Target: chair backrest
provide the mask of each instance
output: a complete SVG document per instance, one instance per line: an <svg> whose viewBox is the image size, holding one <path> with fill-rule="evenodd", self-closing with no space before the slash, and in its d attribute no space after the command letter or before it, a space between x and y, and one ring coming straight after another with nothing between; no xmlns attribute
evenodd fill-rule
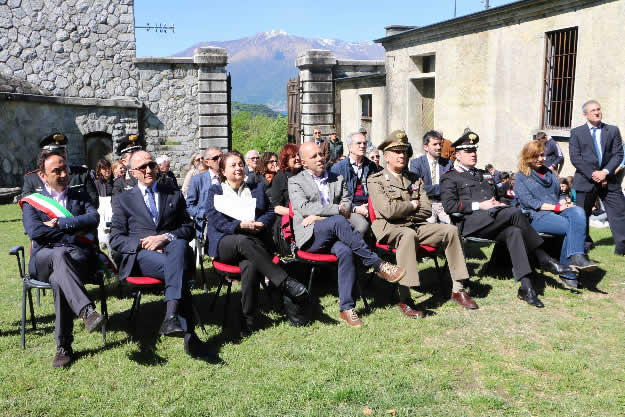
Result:
<svg viewBox="0 0 625 417"><path fill-rule="evenodd" d="M17 261L18 265L18 269L20 274L20 278L24 278L26 274L25 263L24 247L20 245L21 246L15 246L9 250L9 255L13 255L16 256Z"/></svg>
<svg viewBox="0 0 625 417"><path fill-rule="evenodd" d="M370 221L372 222L376 220L376 216L375 211L372 205L371 197L369 195L368 200L368 209Z"/></svg>

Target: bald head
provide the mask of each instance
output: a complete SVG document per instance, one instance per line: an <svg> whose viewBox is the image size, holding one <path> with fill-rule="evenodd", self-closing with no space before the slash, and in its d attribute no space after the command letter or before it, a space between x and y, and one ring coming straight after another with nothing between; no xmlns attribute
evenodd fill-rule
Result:
<svg viewBox="0 0 625 417"><path fill-rule="evenodd" d="M317 176L322 176L325 171L325 158L321 152L320 147L313 142L305 142L300 146L299 151L300 157L302 161L304 168L308 170L312 173Z"/></svg>
<svg viewBox="0 0 625 417"><path fill-rule="evenodd" d="M135 152L130 156L129 163L129 168L132 169L136 168L136 161L141 160L147 159L152 160L152 157L150 153L146 151L141 150L136 152Z"/></svg>

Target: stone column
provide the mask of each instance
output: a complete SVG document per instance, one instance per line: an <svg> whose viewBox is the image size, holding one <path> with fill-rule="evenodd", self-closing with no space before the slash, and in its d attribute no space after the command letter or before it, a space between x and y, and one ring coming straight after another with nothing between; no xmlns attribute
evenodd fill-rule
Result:
<svg viewBox="0 0 625 417"><path fill-rule="evenodd" d="M201 47L194 50L193 62L198 65L198 102L199 132L198 149L205 149L212 146L227 150L228 144L227 74L225 69L228 62L228 56L225 48L213 47Z"/></svg>
<svg viewBox="0 0 625 417"><path fill-rule="evenodd" d="M302 142L308 141L312 139L313 128L317 127L321 129L322 136L326 137L334 126L333 116L334 112L333 81L333 68L337 62L336 56L330 51L313 49L308 51L296 58L296 65L300 70L299 75L302 86L301 109L301 127L303 131Z"/></svg>

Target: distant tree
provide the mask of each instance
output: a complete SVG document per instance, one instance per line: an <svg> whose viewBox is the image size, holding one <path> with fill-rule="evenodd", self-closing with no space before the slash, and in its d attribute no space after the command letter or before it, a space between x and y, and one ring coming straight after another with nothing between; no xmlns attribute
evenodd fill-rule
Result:
<svg viewBox="0 0 625 417"><path fill-rule="evenodd" d="M288 125L287 118L281 115L274 119L259 115L252 117L249 112L240 112L232 116L232 145L234 150L237 150L244 154L251 149L255 149L260 152L271 151L279 154L281 149L287 142L287 129Z"/></svg>
<svg viewBox="0 0 625 417"><path fill-rule="evenodd" d="M233 101L232 104L232 114L235 115L241 112L246 112L250 113L252 117L259 115L265 116L271 118L277 118L281 114L274 111L267 106L263 104L249 104Z"/></svg>

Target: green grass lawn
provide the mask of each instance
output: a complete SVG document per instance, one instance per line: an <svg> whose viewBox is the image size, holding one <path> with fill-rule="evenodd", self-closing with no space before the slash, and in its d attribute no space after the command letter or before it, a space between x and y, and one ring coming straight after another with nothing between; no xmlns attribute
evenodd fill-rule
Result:
<svg viewBox="0 0 625 417"><path fill-rule="evenodd" d="M109 329L105 346L99 333L86 334L79 319L75 321L74 351L81 357L67 370L53 370L50 365L55 351L53 301L49 291L36 309L38 330L27 329L26 350L20 348L19 333L21 290L14 259L7 254L12 245L26 245L18 205L0 206L0 414L9 416L74 415L96 416L123 415L299 416L361 416L368 407L376 417L395 409L396 416L616 416L625 414L625 338L623 330L625 295L625 258L615 258L609 229L592 230L597 246L590 254L592 259L601 262L604 272L591 273L584 282L593 289L566 290L551 276L540 275L536 281L546 308L536 309L515 298L517 286L510 278L474 277L479 310L469 312L446 300L437 287L431 262L422 265L423 277L430 280L432 291L414 295L432 313L423 320L404 320L388 301L387 289L377 280L365 291L374 311L360 314L366 325L358 330L339 323L336 284L318 285L314 291L319 306L314 324L304 328L293 328L272 308L266 295L260 295L267 327L242 341L234 338L237 326L231 324L225 335L221 333L222 296L215 313L208 313L208 303L216 290L213 277L208 295L198 288L193 294L208 332L199 336L219 348L220 364L196 362L185 355L181 339L155 338L164 311L161 295L144 296L136 342L129 339L127 316L132 299L118 297L116 282L109 283ZM471 247L468 261L470 270L478 271L492 249ZM239 287L235 288L230 318L235 318Z"/></svg>

